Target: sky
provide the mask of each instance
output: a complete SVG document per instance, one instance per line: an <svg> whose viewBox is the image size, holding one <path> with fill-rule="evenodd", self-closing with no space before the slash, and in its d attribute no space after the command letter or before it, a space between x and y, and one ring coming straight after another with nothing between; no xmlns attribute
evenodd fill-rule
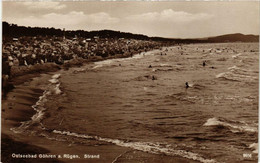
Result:
<svg viewBox="0 0 260 163"><path fill-rule="evenodd" d="M85 30L89 31L106 29L147 35L171 38L199 38L233 33L254 34L259 34L259 5L260 1L173 1L164 1L160 2L146 1L126 1L122 2L108 1L104 2L84 1L51 1L45 2L19 1L4 1L2 4L2 21L19 25L35 27L51 27L69 30Z"/></svg>

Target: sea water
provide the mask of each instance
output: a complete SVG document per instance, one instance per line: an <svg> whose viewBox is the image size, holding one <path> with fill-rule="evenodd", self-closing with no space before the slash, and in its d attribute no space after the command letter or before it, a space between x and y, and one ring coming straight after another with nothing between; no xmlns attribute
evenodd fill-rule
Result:
<svg viewBox="0 0 260 163"><path fill-rule="evenodd" d="M42 89L43 93L33 107L36 113L29 121L23 121L21 125L11 129L15 132L38 135L52 140L88 144L103 142L159 155L180 156L192 160L203 162L239 162L248 161L244 154L251 154L249 160L256 162L258 150L258 98L259 51L257 43L226 43L224 44L196 44L169 47L163 49L163 55L157 50L147 53L137 54L132 58L108 60L85 65L79 68L72 68L68 70L62 70L54 74L38 77L37 82L31 81L28 85ZM190 86L186 88L185 82ZM205 60L206 66L202 65Z"/></svg>

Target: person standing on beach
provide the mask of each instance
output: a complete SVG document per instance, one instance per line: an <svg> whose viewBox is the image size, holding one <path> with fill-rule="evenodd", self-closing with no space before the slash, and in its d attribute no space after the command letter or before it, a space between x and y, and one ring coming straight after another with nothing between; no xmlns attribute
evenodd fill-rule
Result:
<svg viewBox="0 0 260 163"><path fill-rule="evenodd" d="M6 78L10 77L11 69L11 65L9 63L8 57L8 53L3 52L2 57L2 73L3 77L5 75L9 76Z"/></svg>

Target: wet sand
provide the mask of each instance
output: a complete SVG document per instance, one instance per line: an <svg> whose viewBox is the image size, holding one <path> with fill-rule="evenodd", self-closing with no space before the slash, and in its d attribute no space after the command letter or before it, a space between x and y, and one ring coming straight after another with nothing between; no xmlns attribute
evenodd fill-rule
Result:
<svg viewBox="0 0 260 163"><path fill-rule="evenodd" d="M45 72L42 71L31 71L27 74L28 71L21 71L18 76L11 81L14 85L14 90L18 88L26 97L21 97L14 91L9 92L6 98L2 100L2 139L1 137L2 153L1 158L3 162L11 163L18 162L30 162L28 163L37 162L96 162L100 163L104 162L127 162L125 163L140 162L154 163L161 162L178 162L182 163L195 162L181 157L175 157L163 155L151 154L148 153L130 149L125 147L121 147L108 143L101 143L94 146L76 143L75 144L71 143L56 141L31 135L29 136L22 133L15 133L9 129L20 126L20 122L32 119L30 118L36 113L31 106L35 104L42 92L41 88L32 90L20 87L24 83L29 81ZM19 154L37 154L38 159L30 159L12 158L12 153ZM61 158L39 158L39 154L45 154L55 156L61 155ZM46 69L47 72L58 71L60 68L56 66L50 66L50 69ZM84 158L84 155L99 155L101 158ZM64 158L64 154L70 154L71 156L80 157L72 159L68 158ZM18 99L20 104L14 105L14 101ZM83 64L68 64L67 67L71 67L73 65L81 65Z"/></svg>

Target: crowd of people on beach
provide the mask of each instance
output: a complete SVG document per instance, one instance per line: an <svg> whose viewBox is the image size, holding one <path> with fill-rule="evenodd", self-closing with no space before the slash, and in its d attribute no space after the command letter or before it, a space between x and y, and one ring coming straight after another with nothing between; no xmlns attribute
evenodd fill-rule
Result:
<svg viewBox="0 0 260 163"><path fill-rule="evenodd" d="M132 56L136 54L165 46L165 43L161 42L150 41L144 40L139 40L120 38L101 38L97 37L89 38L73 37L75 38L55 37L47 37L42 36L34 37L22 36L24 37L3 39L2 54L2 74L7 77L10 76L12 66L28 66L38 64L43 64L48 62L62 65L65 61L77 58L90 59L88 58L99 56L103 58L112 57L112 56L125 57Z"/></svg>

